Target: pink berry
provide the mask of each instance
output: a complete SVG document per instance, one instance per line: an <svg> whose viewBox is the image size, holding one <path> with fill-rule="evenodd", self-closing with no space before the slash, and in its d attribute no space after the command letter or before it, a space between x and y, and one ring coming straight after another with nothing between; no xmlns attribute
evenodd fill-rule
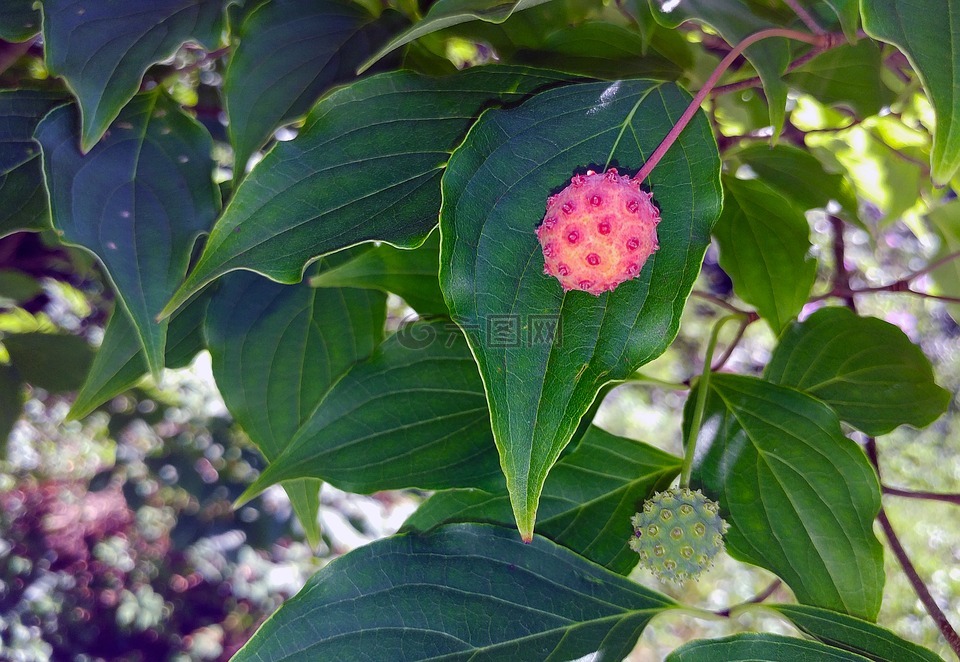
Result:
<svg viewBox="0 0 960 662"><path fill-rule="evenodd" d="M640 189L638 182L612 168L602 173L590 171L572 176L570 185L548 199L545 216L536 233L542 247L546 274L556 278L564 290L581 290L597 295L614 289L624 282L638 276L650 255L658 249L657 226L660 221L659 210L652 202L650 194Z"/></svg>

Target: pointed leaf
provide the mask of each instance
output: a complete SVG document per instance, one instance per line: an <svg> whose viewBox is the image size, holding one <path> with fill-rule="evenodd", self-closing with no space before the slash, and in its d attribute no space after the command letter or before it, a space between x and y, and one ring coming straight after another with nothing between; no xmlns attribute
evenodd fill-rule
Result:
<svg viewBox="0 0 960 662"><path fill-rule="evenodd" d="M764 29L779 26L763 18L742 0L684 0L678 3L667 0L651 0L656 20L666 27L675 28L687 20L694 20L705 24L716 30L726 42L734 46L748 36ZM744 54L761 78L768 103L770 123L774 128L774 135L779 135L784 123L788 87L782 79L790 61L789 41L778 38L769 38L761 41L749 47Z"/></svg>
<svg viewBox="0 0 960 662"><path fill-rule="evenodd" d="M838 18L843 32L847 39L852 42L856 41L860 17L860 13L858 0L825 0L826 4L834 11Z"/></svg>
<svg viewBox="0 0 960 662"><path fill-rule="evenodd" d="M807 256L810 249L809 227L803 212L784 196L760 180L741 180L724 176L724 210L714 231L719 247L719 264L733 281L734 290L741 299L753 305L776 333L798 315L808 298L815 279L817 262Z"/></svg>
<svg viewBox="0 0 960 662"><path fill-rule="evenodd" d="M51 74L65 78L78 100L82 110L82 129L80 141L83 153L90 150L137 92L143 75L150 66L171 56L185 41L194 40L209 50L217 47L223 27L223 0L131 0L90 2L86 0L43 0L42 5L46 65Z"/></svg>
<svg viewBox="0 0 960 662"><path fill-rule="evenodd" d="M904 53L919 76L936 114L936 128L931 156L931 176L935 184L946 185L960 168L960 72L960 13L952 0L886 0L882 2L869 2L861 0L864 29L871 37L894 44Z"/></svg>
<svg viewBox="0 0 960 662"><path fill-rule="evenodd" d="M66 102L66 97L59 93L29 90L0 90L0 177L0 237L19 230L40 230L49 227L49 213L46 193L44 189L39 145L33 139L35 128L44 115L56 106Z"/></svg>
<svg viewBox="0 0 960 662"><path fill-rule="evenodd" d="M358 253L356 257L332 268L324 270L309 281L313 287L355 287L375 289L396 294L401 297L413 308L422 315L449 315L440 289L438 277L440 252L439 232L434 230L421 247L411 250L397 249L385 243Z"/></svg>
<svg viewBox="0 0 960 662"><path fill-rule="evenodd" d="M953 395L937 385L931 364L922 351L896 326L876 318L859 316L845 308L833 307L819 310L801 323L794 322L783 333L765 372L765 379L803 391L829 404L841 419L872 436L886 434L902 424L925 427L945 412Z"/></svg>
<svg viewBox="0 0 960 662"><path fill-rule="evenodd" d="M762 182L797 204L802 210L825 209L832 200L843 208L837 215L864 228L859 215L856 193L851 180L844 174L828 172L817 158L807 151L790 145L780 144L772 147L762 144L754 144L727 154L741 163L750 167Z"/></svg>
<svg viewBox="0 0 960 662"><path fill-rule="evenodd" d="M22 42L28 40L40 31L41 22L40 17L40 12L33 7L35 0L4 0L0 10L0 39L10 42Z"/></svg>
<svg viewBox="0 0 960 662"><path fill-rule="evenodd" d="M578 290L565 294L556 279L543 275L543 255L534 230L543 217L547 196L568 183L571 176L590 167L601 171L607 158L624 168L637 168L659 143L690 100L676 85L637 80L608 84L579 84L539 94L514 110L486 112L451 160L444 177L441 222L441 286L454 317L465 329L484 378L496 438L518 524L524 537L532 533L540 491L549 470L604 383L622 379L663 352L675 337L685 300L698 272L720 204L717 149L703 115L697 117L652 173L652 189L663 219L658 229L660 247L638 276L599 298Z"/></svg>
<svg viewBox="0 0 960 662"><path fill-rule="evenodd" d="M544 3L549 0L519 0L502 2L504 0L438 0L431 5L428 12L420 21L392 40L370 58L359 69L357 73L361 73L391 52L419 38L445 28L476 20L497 24L502 23L515 13Z"/></svg>
<svg viewBox="0 0 960 662"><path fill-rule="evenodd" d="M282 455L269 465L246 493L247 498L278 482L305 477L319 477L340 489L362 493L401 488L443 489L454 487L477 487L493 489L503 481L489 426L489 417L479 374L463 337L452 323L418 321L387 339L368 361L355 365L331 390Z"/></svg>
<svg viewBox="0 0 960 662"><path fill-rule="evenodd" d="M860 447L842 434L836 414L819 400L798 391L750 377L715 373L711 378L703 422L698 439L692 481L720 503L722 515L731 526L726 538L728 551L734 558L764 567L779 575L790 587L800 602L839 611L875 621L880 605L884 580L882 548L871 527L880 507L879 485L875 472ZM691 394L685 414L685 428L689 428L695 394Z"/></svg>
<svg viewBox="0 0 960 662"><path fill-rule="evenodd" d="M304 115L320 95L335 84L351 80L358 65L392 33L402 25L402 16L388 11L376 20L357 4L338 0L272 0L249 13L235 35L240 40L232 52L224 80L223 91L229 118L228 129L235 152L235 171L240 177L252 153L261 147L280 125Z"/></svg>
<svg viewBox="0 0 960 662"><path fill-rule="evenodd" d="M116 305L107 324L101 345L95 357L91 368L69 412L70 419L81 419L93 412L104 403L134 387L149 372L143 348L133 322L122 306ZM170 320L164 363L166 368L175 369L187 366L203 348L203 340L201 330L209 297L201 295L192 301Z"/></svg>
<svg viewBox="0 0 960 662"><path fill-rule="evenodd" d="M270 463L274 462L289 446L302 424L308 420L330 389L354 364L370 355L382 340L386 313L385 296L378 292L355 289L317 290L306 285L284 286L250 273L237 273L226 279L211 301L206 320L205 330L214 376L229 411ZM288 485L288 493L312 542L319 542L316 518L320 481L310 480Z"/></svg>
<svg viewBox="0 0 960 662"><path fill-rule="evenodd" d="M791 662L867 662L867 658L817 642L782 635L745 633L719 639L697 640L688 643L675 650L667 657L665 662L783 662L787 660Z"/></svg>
<svg viewBox="0 0 960 662"><path fill-rule="evenodd" d="M855 45L844 45L821 54L788 75L787 80L791 85L813 96L822 103L830 105L841 105L851 108L860 119L872 116L880 112L881 108L893 102L896 94L884 84L881 75L883 68L882 54L878 45L869 39L862 39Z"/></svg>
<svg viewBox="0 0 960 662"><path fill-rule="evenodd" d="M767 605L786 617L803 632L829 645L857 653L877 662L901 662L907 660L919 662L943 662L942 658L931 651L901 638L886 628L837 612L805 605L793 604Z"/></svg>
<svg viewBox="0 0 960 662"><path fill-rule="evenodd" d="M174 310L195 291L222 274L241 268L254 270L280 282L299 283L306 265L320 256L366 241L377 240L408 248L419 246L436 223L440 204L440 175L450 154L485 105L517 101L532 90L562 81L564 75L518 67L489 66L472 69L446 78L434 79L403 71L384 74L356 82L325 97L314 107L296 139L276 145L244 180L212 232L199 262L164 313Z"/></svg>
<svg viewBox="0 0 960 662"><path fill-rule="evenodd" d="M94 352L83 337L60 334L47 334L38 332L4 336L2 342L10 356L11 362L22 380L36 387L55 393L63 393L78 389L92 362Z"/></svg>
<svg viewBox="0 0 960 662"><path fill-rule="evenodd" d="M305 659L341 660L355 658L358 650L383 660L509 660L516 662L576 659L600 650L602 659L620 660L628 654L651 617L676 605L668 598L603 569L539 536L526 546L507 528L479 525L451 525L426 535L399 535L372 543L331 562L310 579L305 589L278 609L233 660L271 662Z"/></svg>
<svg viewBox="0 0 960 662"><path fill-rule="evenodd" d="M150 370L156 377L162 368L168 321L158 323L154 319L185 274L196 237L210 227L219 209L219 190L212 181L212 142L208 133L163 93L156 91L137 96L123 111L105 139L86 155L80 153L76 132L77 120L75 107L55 108L38 126L36 136L42 147L44 172L51 200L53 223L65 242L81 246L95 254L105 267L120 300L136 325Z"/></svg>
<svg viewBox="0 0 960 662"><path fill-rule="evenodd" d="M681 460L646 444L610 434L592 425L574 451L561 459L548 476L541 499L537 532L595 562L621 574L628 574L639 558L627 545L633 530L630 520L653 491L667 488L679 472ZM404 524L404 529L424 531L448 522L484 522L510 526L515 523L508 495L503 491L495 493L466 489L439 492L424 503Z"/></svg>

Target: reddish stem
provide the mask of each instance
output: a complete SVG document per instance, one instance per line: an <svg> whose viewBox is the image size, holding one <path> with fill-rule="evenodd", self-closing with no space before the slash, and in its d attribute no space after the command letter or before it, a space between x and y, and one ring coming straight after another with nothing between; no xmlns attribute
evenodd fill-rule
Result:
<svg viewBox="0 0 960 662"><path fill-rule="evenodd" d="M768 38L779 37L797 40L820 47L829 45L833 40L833 35L816 35L784 28L772 28L757 32L747 37L739 43L723 58L697 93L684 112L660 144L647 160L634 179L639 182L644 181L649 175L699 110L700 106L717 84L724 73L746 49L757 42Z"/></svg>

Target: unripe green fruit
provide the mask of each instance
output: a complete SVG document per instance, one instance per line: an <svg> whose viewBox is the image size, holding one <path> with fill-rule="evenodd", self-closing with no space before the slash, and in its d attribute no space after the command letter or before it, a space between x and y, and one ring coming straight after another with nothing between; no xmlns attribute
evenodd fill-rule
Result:
<svg viewBox="0 0 960 662"><path fill-rule="evenodd" d="M686 488L673 488L655 494L632 519L634 534L629 543L631 548L640 555L641 565L649 569L662 580L681 583L687 579L695 579L712 564L714 557L724 548L723 535L729 526L719 515L719 504L705 497L699 490L693 491Z"/></svg>

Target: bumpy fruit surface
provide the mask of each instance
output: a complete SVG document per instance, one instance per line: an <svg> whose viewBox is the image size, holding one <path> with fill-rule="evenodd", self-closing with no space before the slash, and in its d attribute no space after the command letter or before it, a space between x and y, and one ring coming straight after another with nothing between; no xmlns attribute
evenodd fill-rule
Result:
<svg viewBox="0 0 960 662"><path fill-rule="evenodd" d="M564 290L580 290L599 295L638 275L649 256L659 248L656 228L660 221L659 211L652 202L652 195L641 190L639 182L618 174L614 167L603 173L588 171L586 175L575 175L568 186L547 201L546 215L537 230L545 261L544 273L558 278Z"/></svg>
<svg viewBox="0 0 960 662"><path fill-rule="evenodd" d="M687 579L696 579L706 569L711 566L714 558L724 547L723 536L729 526L719 515L719 505L706 497L698 490L694 492L685 488L674 488L657 494L643 504L643 510L633 517L634 535L630 540L630 547L640 555L641 564L651 570L662 580L681 583Z"/></svg>

